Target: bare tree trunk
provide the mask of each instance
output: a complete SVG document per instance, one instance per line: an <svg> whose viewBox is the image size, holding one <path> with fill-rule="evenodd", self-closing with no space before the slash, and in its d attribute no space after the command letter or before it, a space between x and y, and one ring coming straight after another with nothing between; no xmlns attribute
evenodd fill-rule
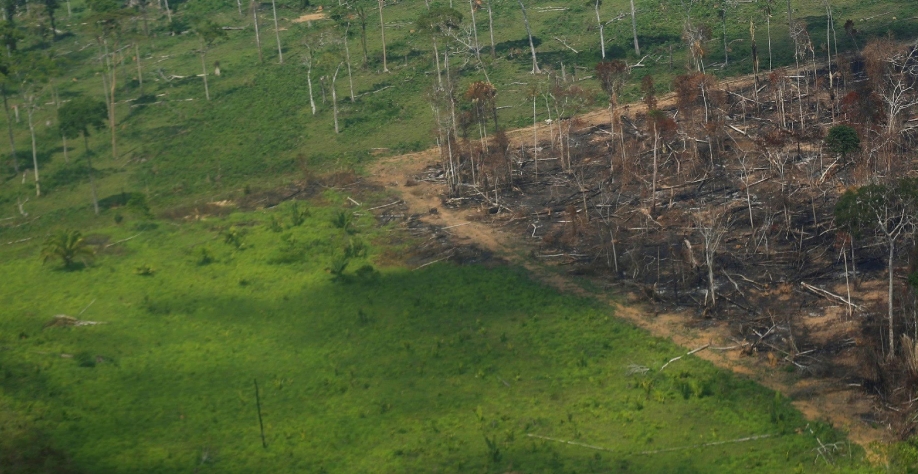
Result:
<svg viewBox="0 0 918 474"><path fill-rule="evenodd" d="M474 0L469 0L470 5L471 17L471 26L473 33L473 37L474 41L476 58L480 61L480 46L478 38L477 30L477 26L475 16L475 7Z"/></svg>
<svg viewBox="0 0 918 474"><path fill-rule="evenodd" d="M436 71L437 72L438 84L441 88L443 84L439 60L439 56L437 44L436 39L433 39L432 43L433 43Z"/></svg>
<svg viewBox="0 0 918 474"><path fill-rule="evenodd" d="M893 357L895 353L894 324L894 317L893 313L894 303L894 296L893 292L894 286L894 264L895 242L893 238L889 238L888 271L888 313L889 335L889 357Z"/></svg>
<svg viewBox="0 0 918 474"><path fill-rule="evenodd" d="M344 44L346 56L346 61L348 76L350 92L350 99L353 104L355 101L354 85L353 84L351 64L349 52L348 41L348 31L351 23L348 23L345 31L344 38Z"/></svg>
<svg viewBox="0 0 918 474"><path fill-rule="evenodd" d="M18 160L16 153L14 134L12 125L13 121L10 112L5 87L2 92L3 98L3 102L7 120L9 137L14 170L17 175L20 171Z"/></svg>
<svg viewBox="0 0 918 474"><path fill-rule="evenodd" d="M236 0L237 2L237 6L240 16L243 16L243 13L241 9L241 0Z"/></svg>
<svg viewBox="0 0 918 474"><path fill-rule="evenodd" d="M116 160L118 159L118 144L116 140L115 132L117 125L115 122L115 94L117 77L115 73L115 65L106 57L105 61L110 70L112 75L111 80L108 84L105 93L109 103L108 106L108 123L112 133L112 158ZM102 71L102 85L105 86L105 76L106 72ZM108 55L107 45L106 47L106 56Z"/></svg>
<svg viewBox="0 0 918 474"><path fill-rule="evenodd" d="M84 146L86 153L88 172L90 180L91 190L91 195L95 214L99 215L100 210L99 209L96 186L95 186L93 169L91 159L91 152L88 145L88 138L86 134L82 133L84 141Z"/></svg>
<svg viewBox="0 0 918 474"><path fill-rule="evenodd" d="M257 48L258 52L259 59L259 63L263 63L263 56L259 33L257 13L259 4L254 1L252 2L253 20L254 28Z"/></svg>
<svg viewBox="0 0 918 474"><path fill-rule="evenodd" d="M307 63L307 79L309 96L310 104L312 115L316 115L316 105L314 100L312 83L311 80L311 58Z"/></svg>
<svg viewBox="0 0 918 474"><path fill-rule="evenodd" d="M458 123L455 108L455 99L453 93L455 85L453 82L450 74L448 56L448 51L444 53L444 63L446 71L447 87L448 97L450 106L451 120L452 121L451 125L453 136L458 138Z"/></svg>
<svg viewBox="0 0 918 474"><path fill-rule="evenodd" d="M172 23L172 19L171 10L168 3L168 0L164 0L165 4L165 7L169 23L171 24Z"/></svg>
<svg viewBox="0 0 918 474"><path fill-rule="evenodd" d="M537 60L535 48L533 41L532 36L530 25L528 21L528 18L525 7L521 0L517 0L520 6L522 11L524 22L528 37L531 50L533 64L533 68L531 73L536 74L540 74L541 72L538 65Z"/></svg>
<svg viewBox="0 0 918 474"><path fill-rule="evenodd" d="M769 66L769 71L773 70L772 59L772 44L770 28L770 14L766 14L766 24L768 39Z"/></svg>
<svg viewBox="0 0 918 474"><path fill-rule="evenodd" d="M341 64L339 63L332 78L331 83L331 90L333 106L333 113L335 133L337 134L341 132L339 130L338 117L338 113L336 95L336 79L341 66Z"/></svg>
<svg viewBox="0 0 918 474"><path fill-rule="evenodd" d="M30 95L28 99L28 123L30 131L31 139L35 184L36 190L36 196L41 197L40 186L40 181L37 157L37 146L33 119L34 109L34 96Z"/></svg>
<svg viewBox="0 0 918 474"><path fill-rule="evenodd" d="M601 55L602 59L605 59L606 55L604 37L604 26L601 20L599 8L600 4L600 0L596 0L595 5L595 13L597 21L599 31L601 51Z"/></svg>
<svg viewBox="0 0 918 474"><path fill-rule="evenodd" d="M632 24L633 39L635 51L636 56L640 56L640 50L637 33L636 18L636 12L634 2L634 0L630 0L630 4Z"/></svg>
<svg viewBox="0 0 918 474"><path fill-rule="evenodd" d="M793 21L791 4L791 0L786 0L787 6L788 21L789 31L793 32Z"/></svg>
<svg viewBox="0 0 918 474"><path fill-rule="evenodd" d="M533 101L533 148L534 166L535 178L538 179L538 154L537 121L536 102L537 94L533 93L532 99Z"/></svg>
<svg viewBox="0 0 918 474"><path fill-rule="evenodd" d="M382 12L383 4L383 0L378 0L378 9L380 20L380 29L382 45L383 65L383 72L388 73L389 71L387 67L386 45L385 34L385 25Z"/></svg>
<svg viewBox="0 0 918 474"><path fill-rule="evenodd" d="M728 66L729 62L728 47L727 37L726 22L726 5L723 6L722 15L723 15L722 20L723 42L725 59L724 68Z"/></svg>
<svg viewBox="0 0 918 474"><path fill-rule="evenodd" d="M207 72L205 56L204 46L202 43L202 49L200 57L201 57L202 70L203 74L202 74L205 91L206 100L210 100L208 84L207 77Z"/></svg>
<svg viewBox="0 0 918 474"><path fill-rule="evenodd" d="M143 82L141 62L141 57L140 57L138 44L135 41L134 45L136 62L138 75L139 87L141 95L143 94Z"/></svg>
<svg viewBox="0 0 918 474"><path fill-rule="evenodd" d="M279 30L276 11L276 4L275 0L272 0L272 5L273 15L275 30L277 44L279 56L279 64L283 64L282 48L279 36Z"/></svg>
<svg viewBox="0 0 918 474"><path fill-rule="evenodd" d="M109 85L110 89L109 97L110 103L109 114L109 118L111 134L111 139L113 159L117 161L118 155L117 151L116 132L116 99L115 95L116 87L116 69L114 63L111 63L111 75L112 73L111 81Z"/></svg>
<svg viewBox="0 0 918 474"><path fill-rule="evenodd" d="M651 213L655 213L656 207L656 194L658 171L658 149L659 135L657 131L656 123L654 123L653 128L654 139L653 152L653 171L652 182L651 205Z"/></svg>
<svg viewBox="0 0 918 474"><path fill-rule="evenodd" d="M492 58L496 58L496 52L494 36L493 23L493 18L491 4L491 0L487 0L489 26L491 53Z"/></svg>

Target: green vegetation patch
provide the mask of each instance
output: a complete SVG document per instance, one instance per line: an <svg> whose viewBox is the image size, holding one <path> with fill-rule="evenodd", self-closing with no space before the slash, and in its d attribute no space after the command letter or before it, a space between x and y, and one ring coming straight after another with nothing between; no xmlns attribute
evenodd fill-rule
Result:
<svg viewBox="0 0 918 474"><path fill-rule="evenodd" d="M787 472L797 467L807 472L829 466L814 448L838 441L827 461L844 467L859 459L858 452L824 424L806 421L782 397L691 356L658 369L684 350L615 319L608 308L586 299L565 296L531 281L522 271L507 267L431 265L419 270L374 267L379 241L391 238L392 229L378 229L370 217L335 205L315 206L289 202L263 213L237 213L180 224L126 221L88 233L83 241L94 249L94 259L83 268L67 268L39 261L41 242L18 252L5 251L0 330L0 428L47 443L50 463L85 472L551 472ZM267 448L262 447L254 385L257 378ZM3 441L0 456L12 456L19 444Z"/></svg>

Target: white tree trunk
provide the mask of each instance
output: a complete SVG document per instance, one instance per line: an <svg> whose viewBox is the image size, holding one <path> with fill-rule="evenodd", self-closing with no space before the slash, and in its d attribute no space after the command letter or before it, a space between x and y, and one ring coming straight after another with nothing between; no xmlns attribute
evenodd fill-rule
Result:
<svg viewBox="0 0 918 474"><path fill-rule="evenodd" d="M385 36L385 25L382 12L383 6L383 0L378 0L378 9L380 20L380 29L382 45L383 67L383 72L388 73L389 71L387 67L386 43Z"/></svg>
<svg viewBox="0 0 918 474"><path fill-rule="evenodd" d="M272 5L273 15L275 30L277 44L279 56L279 64L283 64L283 59L281 42L279 36L279 30L276 11L276 4L275 0L272 0Z"/></svg>
<svg viewBox="0 0 918 474"><path fill-rule="evenodd" d="M489 31L490 35L491 54L492 58L496 58L496 52L494 36L493 23L493 18L491 4L491 0L488 0L487 6L488 6Z"/></svg>
<svg viewBox="0 0 918 474"><path fill-rule="evenodd" d="M530 25L528 21L528 18L525 7L521 0L517 0L520 6L522 11L524 22L528 37L532 56L533 66L531 73L540 75L541 71L538 65L537 60L536 53L533 41L532 36Z"/></svg>
<svg viewBox="0 0 918 474"><path fill-rule="evenodd" d="M595 13L597 21L599 31L601 51L601 55L602 59L605 59L606 55L604 37L604 26L601 20L599 8L600 4L600 0L596 0L595 5Z"/></svg>
<svg viewBox="0 0 918 474"><path fill-rule="evenodd" d="M252 6L253 16L253 20L256 42L258 53L259 59L259 63L263 63L263 56L258 25L258 19L257 17L258 3L253 1Z"/></svg>
<svg viewBox="0 0 918 474"><path fill-rule="evenodd" d="M473 33L474 44L476 57L480 62L480 46L478 38L477 30L477 26L475 16L475 7L474 0L469 0L470 6L471 26Z"/></svg>
<svg viewBox="0 0 918 474"><path fill-rule="evenodd" d="M311 59L307 65L307 79L309 96L310 104L312 115L316 115L316 107L313 94L313 89L311 79Z"/></svg>
<svg viewBox="0 0 918 474"><path fill-rule="evenodd" d="M894 316L893 312L894 306L894 296L893 292L894 288L894 263L895 241L893 238L889 238L888 247L889 245L888 264L888 313L889 335L889 357L894 357L895 353L894 322Z"/></svg>
<svg viewBox="0 0 918 474"><path fill-rule="evenodd" d="M634 2L634 0L630 0L630 5L632 24L633 39L635 51L636 56L640 56L640 50L637 33L636 18L636 12Z"/></svg>
<svg viewBox="0 0 918 474"><path fill-rule="evenodd" d="M136 62L138 76L139 86L142 95L143 87L143 82L141 62L141 57L140 57L138 44L135 41L134 45Z"/></svg>
<svg viewBox="0 0 918 474"><path fill-rule="evenodd" d="M346 56L346 61L348 76L350 92L350 99L353 104L356 98L355 97L350 57L349 53L348 40L348 31L351 23L348 23L345 31L344 38L344 44Z"/></svg>
<svg viewBox="0 0 918 474"><path fill-rule="evenodd" d="M36 192L36 196L41 196L40 187L40 182L38 165L37 160L37 148L35 132L33 120L34 106L34 96L29 96L28 115L28 123L30 131L34 171L34 176Z"/></svg>
<svg viewBox="0 0 918 474"><path fill-rule="evenodd" d="M331 83L331 90L333 105L333 110L334 128L336 134L340 133L339 129L338 118L338 113L336 95L336 79L341 66L341 64L339 63L332 78Z"/></svg>
<svg viewBox="0 0 918 474"><path fill-rule="evenodd" d="M203 42L202 43L202 48L200 57L201 57L202 70L202 74L205 91L206 100L210 100L207 77L206 58L205 60L206 51L205 53Z"/></svg>

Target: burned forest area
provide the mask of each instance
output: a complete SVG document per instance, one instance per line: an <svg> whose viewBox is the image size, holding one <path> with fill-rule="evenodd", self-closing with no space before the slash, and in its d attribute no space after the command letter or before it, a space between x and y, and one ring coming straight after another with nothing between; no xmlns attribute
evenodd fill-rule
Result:
<svg viewBox="0 0 918 474"><path fill-rule="evenodd" d="M697 70L675 77L670 94L658 95L652 78L618 61L600 63L594 72L610 104L605 111L577 116L594 98L568 77L552 74L547 92L531 94L533 115L553 117L524 130L486 134L498 126L494 101L473 88L454 100L467 104L455 127L439 127L440 160L412 179L442 184L444 208L479 209L482 221L509 231L528 244L532 258L639 296L654 312L679 311L692 314L692 324L726 326L741 353L799 376L831 379L875 400L876 413L861 415L903 438L916 432L918 373L915 222L918 209L914 182L918 92L918 52L915 45L875 39L859 53L820 62L805 48L799 53L797 68L776 69L725 82ZM641 81L642 104L618 104L617 95L625 81Z"/></svg>

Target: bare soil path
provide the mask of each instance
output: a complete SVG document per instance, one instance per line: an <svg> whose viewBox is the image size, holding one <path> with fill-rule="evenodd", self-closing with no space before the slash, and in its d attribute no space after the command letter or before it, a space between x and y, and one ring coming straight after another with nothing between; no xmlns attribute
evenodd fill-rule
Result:
<svg viewBox="0 0 918 474"><path fill-rule="evenodd" d="M828 421L834 426L847 431L850 439L871 451L870 443L889 439L889 430L874 426L875 401L858 386L852 386L839 379L820 377L805 377L782 370L780 365L762 358L742 354L743 345L735 339L726 324L704 323L690 311L674 313L660 313L628 296L587 292L573 279L530 257L531 246L522 236L502 230L499 222L488 218L486 209L444 207L441 198L445 191L442 185L414 180L426 167L439 161L438 151L433 149L417 153L383 158L371 170L371 180L400 194L411 214L420 214L423 222L443 227L459 244L474 244L510 262L526 267L535 278L563 291L599 298L613 308L616 316L625 319L657 336L667 338L688 349L711 345L695 355L751 379L792 399L795 406L809 418ZM589 126L608 122L608 111L596 111L580 117L580 126ZM533 130L529 127L507 132L512 140L531 143ZM825 331L839 330L839 318L826 318ZM751 76L732 80L728 87L739 87L752 81ZM626 113L633 114L644 110L643 104L630 104ZM539 137L548 137L548 124L537 124ZM661 106L675 99L665 95L659 99Z"/></svg>

